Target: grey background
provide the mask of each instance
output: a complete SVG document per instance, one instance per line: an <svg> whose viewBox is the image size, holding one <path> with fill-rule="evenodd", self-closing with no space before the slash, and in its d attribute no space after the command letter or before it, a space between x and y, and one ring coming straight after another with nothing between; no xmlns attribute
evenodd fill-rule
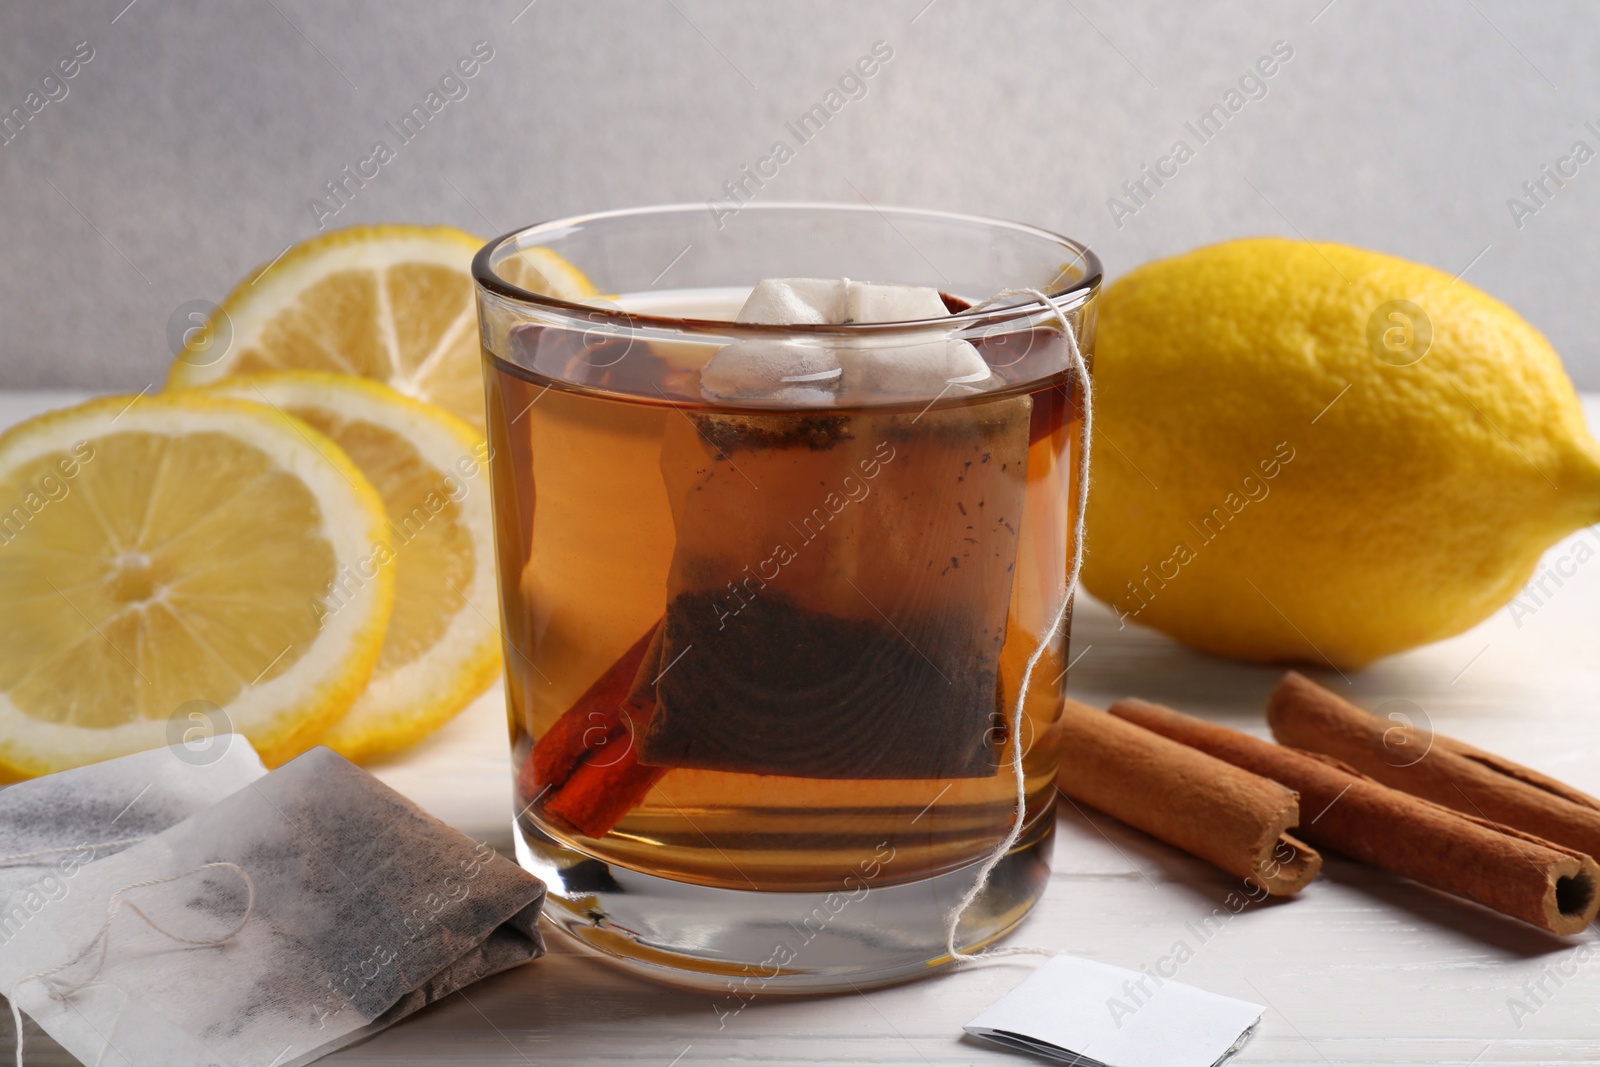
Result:
<svg viewBox="0 0 1600 1067"><path fill-rule="evenodd" d="M0 11L0 113L10 112L82 40L96 55L0 154L0 387L81 386L135 390L165 377L169 316L188 301L220 299L242 274L318 230L308 203L342 167L368 155L387 129L480 40L495 58L327 224L400 220L450 223L483 235L566 213L655 202L707 200L789 135L783 126L821 98L880 39L895 49L892 61L757 194L764 199L863 199L1019 218L1089 241L1114 275L1151 258L1234 236L1272 233L1360 244L1430 263L1502 297L1551 337L1581 388L1600 388L1600 346L1594 336L1600 160L1590 162L1519 228L1506 202L1581 139L1600 151L1600 58L1600 6L1496 0L1239 2L912 0L737 3L725 0L500 0L479 3L143 0L8 1ZM1185 129L1281 39L1295 56L1137 213L1116 226L1106 200L1183 137Z"/></svg>

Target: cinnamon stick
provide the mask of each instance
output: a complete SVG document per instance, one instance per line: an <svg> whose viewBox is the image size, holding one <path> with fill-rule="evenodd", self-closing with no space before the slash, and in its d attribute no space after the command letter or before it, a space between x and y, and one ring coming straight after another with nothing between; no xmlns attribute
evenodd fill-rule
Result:
<svg viewBox="0 0 1600 1067"><path fill-rule="evenodd" d="M559 818L589 838L603 838L630 811L638 805L666 772L665 768L647 767L639 763L636 750L630 748L613 764L586 762L579 766L560 788L547 797L543 804L545 814Z"/></svg>
<svg viewBox="0 0 1600 1067"><path fill-rule="evenodd" d="M1300 812L1297 794L1286 786L1078 702L1068 700L1056 727L1063 756L1057 783L1064 793L1276 895L1291 895L1305 886L1322 867L1319 853L1284 832L1297 824Z"/></svg>
<svg viewBox="0 0 1600 1067"><path fill-rule="evenodd" d="M1333 759L1274 744L1143 701L1129 699L1111 706L1109 713L1296 789L1309 816L1297 829L1307 841L1484 905L1562 936L1577 933L1592 922L1600 908L1600 867L1587 855L1509 827L1464 814L1382 784Z"/></svg>
<svg viewBox="0 0 1600 1067"><path fill-rule="evenodd" d="M1335 757L1384 784L1463 812L1509 826L1593 856L1600 856L1600 800L1537 772L1454 739L1369 714L1297 672L1287 673L1269 698L1267 717L1275 737L1283 744Z"/></svg>
<svg viewBox="0 0 1600 1067"><path fill-rule="evenodd" d="M587 837L604 837L630 809L637 805L666 772L666 768L645 767L639 761L634 730L648 719L654 705L648 693L633 695L634 683L659 628L659 621L629 648L539 737L517 777L520 795L537 799L544 813L565 823Z"/></svg>

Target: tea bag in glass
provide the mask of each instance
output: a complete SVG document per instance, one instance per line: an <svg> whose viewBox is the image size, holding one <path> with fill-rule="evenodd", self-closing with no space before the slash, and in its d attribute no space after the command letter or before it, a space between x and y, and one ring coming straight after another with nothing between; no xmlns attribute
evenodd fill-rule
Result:
<svg viewBox="0 0 1600 1067"><path fill-rule="evenodd" d="M84 1062L173 1067L226 1063L233 1067L287 1067L310 1062L478 979L543 954L536 922L545 886L518 866L441 823L342 757L319 747L139 845L82 869L68 894L32 916L0 951L0 986L55 1039Z"/></svg>
<svg viewBox="0 0 1600 1067"><path fill-rule="evenodd" d="M971 344L941 338L832 348L818 343L752 341L719 352L702 374L702 387L721 396L770 398L805 412L699 414L667 422L661 460L677 534L657 657L639 673L654 678L655 709L640 740L640 760L649 765L838 779L984 778L994 773L999 654L1005 637L1024 490L1031 402L1029 398L883 412L850 410L851 403L971 394L991 373ZM935 290L795 279L758 285L745 308L798 321L895 321L948 314Z"/></svg>
<svg viewBox="0 0 1600 1067"><path fill-rule="evenodd" d="M249 741L241 735L219 734L198 743L155 749L28 780L0 789L0 943L16 921L70 890L68 884L86 863L118 853L208 807L267 773Z"/></svg>

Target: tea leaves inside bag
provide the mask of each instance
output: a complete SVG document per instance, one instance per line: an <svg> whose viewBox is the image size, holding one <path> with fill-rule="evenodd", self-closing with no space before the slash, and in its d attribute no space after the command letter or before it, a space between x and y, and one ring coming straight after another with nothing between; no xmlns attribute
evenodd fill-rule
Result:
<svg viewBox="0 0 1600 1067"><path fill-rule="evenodd" d="M999 654L1006 632L1026 476L1030 399L1024 397L910 413L702 414L668 425L661 455L677 533L658 663L650 662L657 706L641 740L641 759L648 764L841 779L979 777L994 773Z"/></svg>

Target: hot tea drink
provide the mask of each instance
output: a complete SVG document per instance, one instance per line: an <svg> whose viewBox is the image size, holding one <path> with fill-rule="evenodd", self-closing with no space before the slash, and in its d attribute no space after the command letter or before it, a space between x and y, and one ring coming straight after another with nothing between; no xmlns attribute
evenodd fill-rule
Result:
<svg viewBox="0 0 1600 1067"><path fill-rule="evenodd" d="M583 352L584 335L534 326L515 335L517 351L489 357L496 477L518 480L498 497L530 500L529 512L498 516L507 615L526 624L507 660L523 819L543 833L580 842L585 853L712 885L785 889L835 885L886 841L896 858L871 881L908 881L980 857L1013 816L1006 725L1023 661L1040 639L1045 608L1037 567L1059 582L1067 561L1068 486L1058 477L1077 438L1073 396L1061 381L1022 396L969 392L960 403L886 410L829 405L771 414L721 410L683 364L694 354L614 343ZM1041 660L1021 741L1031 754L1058 714L1062 648ZM527 366L576 358L603 365L612 396L581 395L532 379ZM1031 793L1049 801L1053 751L1028 762ZM706 312L715 294L682 294L681 306ZM1038 330L1034 360L1061 343ZM653 293L652 313L668 312L671 302ZM1013 335L994 347L1010 352L1025 344Z"/></svg>
<svg viewBox="0 0 1600 1067"><path fill-rule="evenodd" d="M538 226L488 246L478 263L519 859L551 884L548 914L566 932L636 968L704 985L757 982L762 990L848 988L913 973L945 957L945 920L1014 826L1021 830L957 931L961 945L985 944L1021 920L1047 877L1067 642L1063 616L1078 496L1085 363L1098 266L1076 245L1025 227L902 211L898 227L938 254L941 233L955 244L943 285L895 283L927 268L887 245L872 211L752 206L724 231L682 207L618 213ZM519 289L514 279L565 255L606 295L549 299ZM798 249L808 263L885 281L773 271ZM1051 296L979 304L1014 283ZM657 260L699 284L661 287Z"/></svg>

